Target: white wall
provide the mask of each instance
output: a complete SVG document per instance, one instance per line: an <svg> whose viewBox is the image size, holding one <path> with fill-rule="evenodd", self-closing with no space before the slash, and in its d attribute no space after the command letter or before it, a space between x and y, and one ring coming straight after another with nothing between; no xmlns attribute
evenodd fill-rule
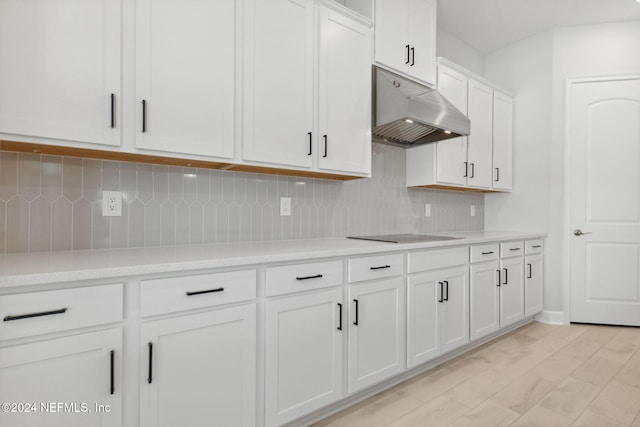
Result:
<svg viewBox="0 0 640 427"><path fill-rule="evenodd" d="M565 202L565 95L566 79L581 77L628 74L640 74L640 21L621 23L557 28L506 47L485 56L486 77L516 92L514 112L514 192L509 195L487 195L485 199L485 229L536 230L548 232L545 261L545 312L563 312L565 322L569 320L569 263L570 225L566 220L568 207Z"/></svg>
<svg viewBox="0 0 640 427"><path fill-rule="evenodd" d="M447 59L480 75L484 74L484 58L481 52L473 48L458 38L446 31L438 27L436 38L436 55Z"/></svg>

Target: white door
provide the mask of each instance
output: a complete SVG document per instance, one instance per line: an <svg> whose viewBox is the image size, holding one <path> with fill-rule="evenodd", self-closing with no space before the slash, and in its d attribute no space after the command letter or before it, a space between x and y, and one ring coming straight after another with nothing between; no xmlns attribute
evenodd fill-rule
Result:
<svg viewBox="0 0 640 427"><path fill-rule="evenodd" d="M517 257L504 259L500 261L501 270L500 278L501 282L500 291L500 326L504 327L523 319L524 317L524 261L523 257Z"/></svg>
<svg viewBox="0 0 640 427"><path fill-rule="evenodd" d="M497 272L500 266L498 260L471 265L470 292L470 337L472 341L497 331L500 327L500 312L499 308L500 300L500 285L497 278Z"/></svg>
<svg viewBox="0 0 640 427"><path fill-rule="evenodd" d="M313 133L314 36L313 5L312 0L246 0L244 10L244 106L243 159L269 163L310 168L317 138Z"/></svg>
<svg viewBox="0 0 640 427"><path fill-rule="evenodd" d="M445 353L461 346L469 342L469 271L467 266L451 269L440 272L444 286L444 312L441 318L442 326L442 352Z"/></svg>
<svg viewBox="0 0 640 427"><path fill-rule="evenodd" d="M375 61L386 66L401 72L405 72L410 62L410 48L409 44L407 22L409 10L409 0L375 0Z"/></svg>
<svg viewBox="0 0 640 427"><path fill-rule="evenodd" d="M31 136L110 145L120 145L121 67L121 0L28 0L0 0L0 101L0 133Z"/></svg>
<svg viewBox="0 0 640 427"><path fill-rule="evenodd" d="M235 81L238 74L235 67L236 37L236 0L136 0L136 148L229 158L234 156Z"/></svg>
<svg viewBox="0 0 640 427"><path fill-rule="evenodd" d="M36 426L59 427L117 427L122 425L122 330L118 328L104 331L65 337L9 347L0 348L0 403L30 404L23 412L0 411L0 425L10 427L31 427ZM58 407L58 402L67 406Z"/></svg>
<svg viewBox="0 0 640 427"><path fill-rule="evenodd" d="M408 42L411 44L410 51L410 59L408 73L416 78L431 84L435 84L436 76L436 65L435 61L436 53L436 0L409 0L408 24L410 37Z"/></svg>
<svg viewBox="0 0 640 427"><path fill-rule="evenodd" d="M147 322L141 325L140 368L140 426L145 427L208 426L213 425L250 427L255 425L256 373L256 314L255 303L242 306Z"/></svg>
<svg viewBox="0 0 640 427"><path fill-rule="evenodd" d="M371 174L371 70L372 32L370 28L326 7L319 7L319 116L318 151L317 156L319 169L350 173Z"/></svg>
<svg viewBox="0 0 640 427"><path fill-rule="evenodd" d="M422 274L410 276L407 280L407 367L411 368L434 358L441 353L440 312L440 306L443 302L441 295L441 280L439 272L430 272Z"/></svg>
<svg viewBox="0 0 640 427"><path fill-rule="evenodd" d="M513 98L494 90L493 105L493 167L492 188L502 190L512 190L512 160L513 106Z"/></svg>
<svg viewBox="0 0 640 427"><path fill-rule="evenodd" d="M460 185L466 185L467 166L467 137L460 137L436 142L436 179L438 183ZM468 79L465 75L444 65L438 66L438 91L453 104L453 106L466 115L467 113L467 107L468 91L467 87Z"/></svg>
<svg viewBox="0 0 640 427"><path fill-rule="evenodd" d="M531 316L543 311L543 254L538 254L536 255L529 255L525 257L525 316Z"/></svg>
<svg viewBox="0 0 640 427"><path fill-rule="evenodd" d="M468 83L468 117L470 120L470 134L468 137L468 156L467 183L470 187L485 188L490 188L492 179L492 158L493 98L493 89L477 81L470 79Z"/></svg>
<svg viewBox="0 0 640 427"><path fill-rule="evenodd" d="M342 364L343 334L347 329L347 308L342 306L342 288L333 289L301 295L269 300L266 305L266 358L265 362L266 378L265 386L266 418L266 426L275 426L283 424L340 399L342 395Z"/></svg>
<svg viewBox="0 0 640 427"><path fill-rule="evenodd" d="M570 321L577 322L628 325L640 325L640 78L612 79L573 82L570 88L569 139L571 154L570 228L571 236L571 296Z"/></svg>
<svg viewBox="0 0 640 427"><path fill-rule="evenodd" d="M404 312L402 308L404 304L403 289L404 285L402 277L360 285L350 286L348 303L349 307L349 370L349 392L353 392L390 377L402 371L404 355Z"/></svg>

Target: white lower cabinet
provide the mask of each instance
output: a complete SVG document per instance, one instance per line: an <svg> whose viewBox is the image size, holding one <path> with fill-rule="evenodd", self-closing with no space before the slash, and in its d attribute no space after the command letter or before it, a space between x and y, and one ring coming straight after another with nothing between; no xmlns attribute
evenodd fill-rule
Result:
<svg viewBox="0 0 640 427"><path fill-rule="evenodd" d="M536 254L534 255L526 255L525 260L525 316L532 316L542 311L543 307L543 254Z"/></svg>
<svg viewBox="0 0 640 427"><path fill-rule="evenodd" d="M524 310L524 261L522 257L514 257L516 258L502 259L500 262L500 326L504 327L523 319L525 315Z"/></svg>
<svg viewBox="0 0 640 427"><path fill-rule="evenodd" d="M140 365L140 427L208 426L254 426L256 422L255 404L256 400L256 306L254 302L240 306L145 322L141 325L139 353Z"/></svg>
<svg viewBox="0 0 640 427"><path fill-rule="evenodd" d="M81 334L0 348L0 402L16 405L0 412L0 425L10 427L116 427L122 425L122 328L115 328L102 331Z"/></svg>
<svg viewBox="0 0 640 427"><path fill-rule="evenodd" d="M269 300L266 304L265 403L267 426L277 426L295 419L342 398L342 372L343 332L346 332L346 314L342 305L342 288L336 288Z"/></svg>
<svg viewBox="0 0 640 427"><path fill-rule="evenodd" d="M467 265L443 270L432 271L414 275L409 277L407 283L407 299L408 303L407 322L407 367L411 368L461 346L469 342L468 316L469 296L469 275Z"/></svg>
<svg viewBox="0 0 640 427"><path fill-rule="evenodd" d="M349 286L349 328L348 351L348 389L349 393L357 391L399 373L403 370L404 324L404 297L403 293L404 281L402 277L395 278Z"/></svg>
<svg viewBox="0 0 640 427"><path fill-rule="evenodd" d="M500 310L501 288L497 277L500 264L498 260L496 260L472 264L470 268L471 275L470 292L470 337L472 341L500 330Z"/></svg>

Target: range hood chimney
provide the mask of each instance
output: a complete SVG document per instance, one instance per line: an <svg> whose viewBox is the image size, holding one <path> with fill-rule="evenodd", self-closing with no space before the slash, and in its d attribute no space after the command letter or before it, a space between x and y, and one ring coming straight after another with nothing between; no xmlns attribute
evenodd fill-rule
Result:
<svg viewBox="0 0 640 427"><path fill-rule="evenodd" d="M433 89L386 70L373 66L373 117L372 139L376 142L407 148L431 142L468 135L470 131L470 120L458 110L438 92Z"/></svg>

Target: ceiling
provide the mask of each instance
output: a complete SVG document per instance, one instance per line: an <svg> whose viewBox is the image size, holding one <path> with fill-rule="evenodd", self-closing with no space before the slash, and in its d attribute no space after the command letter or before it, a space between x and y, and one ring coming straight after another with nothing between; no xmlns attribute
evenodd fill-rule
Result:
<svg viewBox="0 0 640 427"><path fill-rule="evenodd" d="M640 20L640 3L635 0L439 0L438 5L438 26L484 54L488 53L512 43L554 27L623 21Z"/></svg>

